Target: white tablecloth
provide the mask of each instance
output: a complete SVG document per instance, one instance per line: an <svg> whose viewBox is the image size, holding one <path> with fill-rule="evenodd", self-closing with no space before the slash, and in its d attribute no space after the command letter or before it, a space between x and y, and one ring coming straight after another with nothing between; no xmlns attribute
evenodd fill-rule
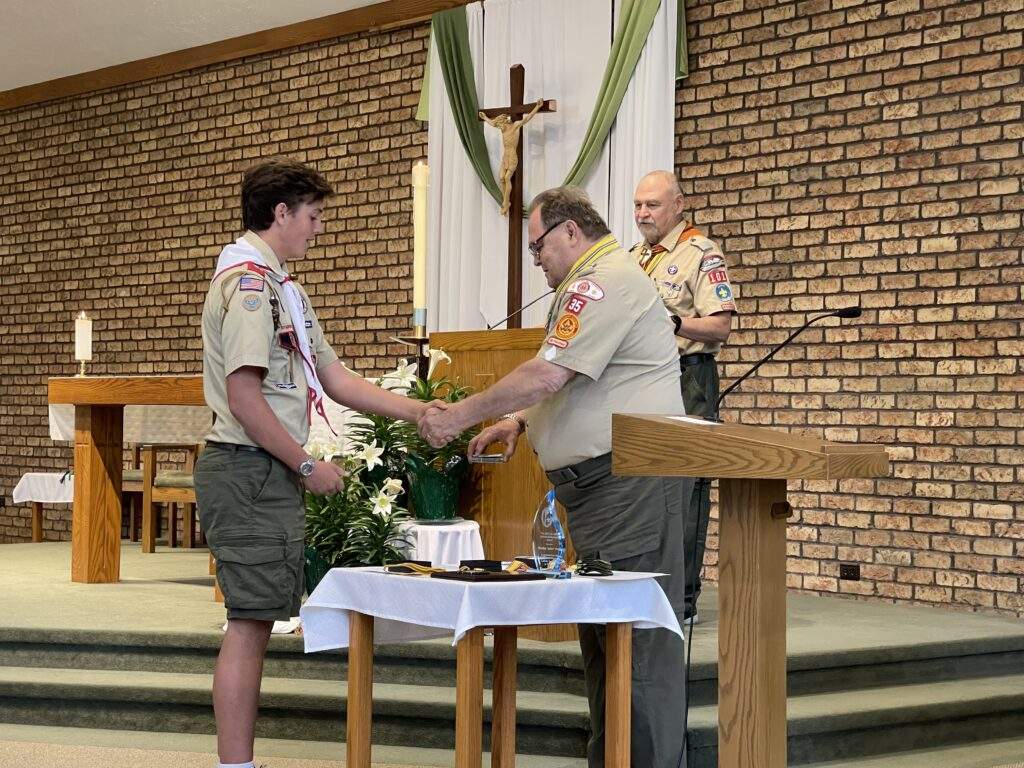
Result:
<svg viewBox="0 0 1024 768"><path fill-rule="evenodd" d="M130 405L124 407L123 438L124 443L159 444L191 444L203 441L210 430L212 422L212 411L206 406L142 405ZM57 441L74 441L74 405L68 404L49 405L50 439Z"/></svg>
<svg viewBox="0 0 1024 768"><path fill-rule="evenodd" d="M460 521L456 523L442 525L411 522L402 524L402 530L408 537L412 545L408 555L409 559L428 561L435 567L457 566L462 560L478 560L484 558L484 554L479 526L475 521Z"/></svg>
<svg viewBox="0 0 1024 768"><path fill-rule="evenodd" d="M14 504L30 502L55 503L73 503L74 489L74 482L73 475L60 473L46 472L30 472L23 475L15 487L12 495Z"/></svg>
<svg viewBox="0 0 1024 768"><path fill-rule="evenodd" d="M470 628L555 623L603 623L632 622L637 629L665 628L683 637L679 624L664 593L651 574L622 573L606 578L574 577L570 579L500 583L472 583L383 573L380 567L331 569L301 609L306 653L349 646L349 610L374 616L374 642L378 644L451 636L455 645Z"/></svg>

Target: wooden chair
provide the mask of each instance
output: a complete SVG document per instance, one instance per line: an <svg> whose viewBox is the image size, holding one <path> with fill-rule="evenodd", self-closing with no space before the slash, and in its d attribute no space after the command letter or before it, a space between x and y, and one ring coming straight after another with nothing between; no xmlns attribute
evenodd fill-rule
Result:
<svg viewBox="0 0 1024 768"><path fill-rule="evenodd" d="M133 542L139 541L140 535L143 486L142 480L141 451L140 445L133 445L131 466L123 469L122 476L122 499L127 501L128 527L129 540Z"/></svg>
<svg viewBox="0 0 1024 768"><path fill-rule="evenodd" d="M201 445L150 445L142 446L142 552L154 553L157 533L158 519L156 504L168 503L168 546L177 546L177 532L176 507L181 504L184 508L182 548L191 548L195 546L196 514L196 500L192 473L196 459L201 451ZM158 450L182 450L187 452L183 471L156 472L156 454Z"/></svg>

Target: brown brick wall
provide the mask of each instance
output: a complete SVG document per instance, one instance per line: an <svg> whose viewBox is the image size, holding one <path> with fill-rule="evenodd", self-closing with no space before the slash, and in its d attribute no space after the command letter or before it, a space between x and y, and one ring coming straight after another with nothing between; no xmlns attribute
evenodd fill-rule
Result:
<svg viewBox="0 0 1024 768"><path fill-rule="evenodd" d="M731 396L725 418L794 429L830 439L889 445L894 470L887 480L790 484L796 515L789 530L790 588L1024 612L1020 591L1024 569L1024 380L1021 376L1022 332L1022 137L1022 5L1020 0L896 0L892 2L733 0L689 2L692 75L677 89L677 163L698 222L723 244L739 289L742 317L722 357L726 377L735 377L815 312L858 303L866 310L860 321L824 321L827 328L808 331ZM839 562L860 563L861 582L838 580Z"/></svg>
<svg viewBox="0 0 1024 768"><path fill-rule="evenodd" d="M64 469L71 463L71 448L48 440L45 383L47 376L73 374L73 316L83 308L94 320L94 361L88 368L94 374L199 373L201 368L200 313L208 278L221 246L241 234L237 193L241 172L258 159L277 154L306 159L327 176L339 193L327 215L327 229L307 260L295 266L337 351L360 371L375 372L392 366L404 348L388 340L409 328L411 316L411 166L426 154L426 126L414 120L429 30L421 25L278 52L85 96L0 112L0 198L6 221L0 232L0 260L6 279L6 317L0 332L4 353L0 361L0 486L5 507L0 510L0 541L26 540L30 536L29 509L12 503L11 490L24 470ZM70 510L59 507L46 510L46 539L69 539Z"/></svg>
<svg viewBox="0 0 1024 768"><path fill-rule="evenodd" d="M860 302L865 317L808 331L734 395L725 416L846 441L877 442L891 447L894 474L888 480L793 484L790 495L798 512L790 528L790 588L1023 612L1024 496L1021 267L1022 18L1020 0L858 2L854 1L688 0L692 75L677 88L677 162L697 221L721 242L734 269L743 315L722 357L726 379L736 376L815 311ZM239 172L258 157L280 152L314 162L341 192L311 261L298 267L337 349L364 373L387 368L402 350L387 339L407 326L409 311L409 166L425 153L426 131L412 119L425 51L425 25L295 49L84 97L0 113L0 193L8 227L0 233L0 262L13 282L1 364L0 477L7 509L0 509L0 542L28 536L27 509L11 507L10 488L29 466L64 468L71 452L47 439L44 379L71 373L71 316L82 307L95 317L96 373L198 372L200 355L198 316L208 272L223 241L237 234ZM68 511L49 510L47 538L67 538ZM839 562L861 563L861 582L838 581ZM715 578L715 522L709 537L708 576Z"/></svg>

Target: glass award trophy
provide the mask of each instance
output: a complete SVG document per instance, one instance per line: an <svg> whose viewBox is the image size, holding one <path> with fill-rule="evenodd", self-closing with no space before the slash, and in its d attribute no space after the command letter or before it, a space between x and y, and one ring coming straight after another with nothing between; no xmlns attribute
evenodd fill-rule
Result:
<svg viewBox="0 0 1024 768"><path fill-rule="evenodd" d="M564 577L570 575L566 569L566 540L563 528L557 513L554 490L552 489L545 496L538 508L534 519L532 533L533 556L536 570L557 577Z"/></svg>

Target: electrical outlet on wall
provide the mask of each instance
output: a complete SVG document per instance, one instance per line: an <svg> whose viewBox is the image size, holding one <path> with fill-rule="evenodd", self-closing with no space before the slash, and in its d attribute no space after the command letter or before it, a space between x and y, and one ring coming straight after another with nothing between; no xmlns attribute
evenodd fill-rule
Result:
<svg viewBox="0 0 1024 768"><path fill-rule="evenodd" d="M846 580L859 581L861 577L859 564L840 564L839 569L839 578L842 580Z"/></svg>

